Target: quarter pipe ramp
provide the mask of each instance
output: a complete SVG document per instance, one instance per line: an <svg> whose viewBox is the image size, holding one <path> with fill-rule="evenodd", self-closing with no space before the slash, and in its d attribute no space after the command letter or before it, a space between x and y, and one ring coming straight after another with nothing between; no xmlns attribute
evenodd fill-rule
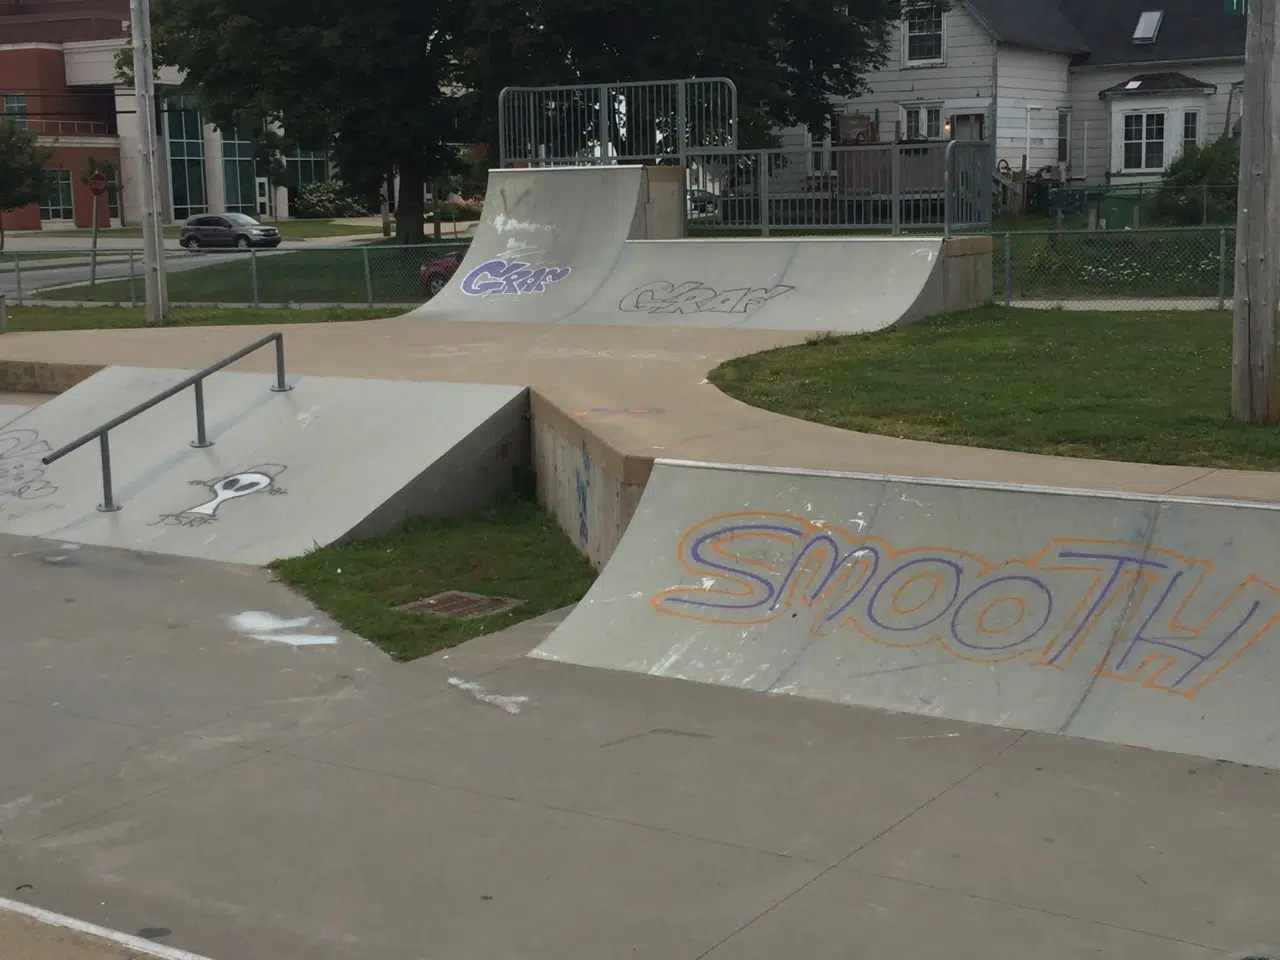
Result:
<svg viewBox="0 0 1280 960"><path fill-rule="evenodd" d="M935 237L644 240L645 182L642 167L587 167L492 171L483 218L463 264L440 294L410 316L455 321L655 325L870 333L942 308L942 239Z"/></svg>
<svg viewBox="0 0 1280 960"><path fill-rule="evenodd" d="M1273 693L1280 666L1280 571L1274 562L1280 510L1269 506L658 461L625 537L593 589L533 657L1140 746L1280 768L1280 710Z"/></svg>

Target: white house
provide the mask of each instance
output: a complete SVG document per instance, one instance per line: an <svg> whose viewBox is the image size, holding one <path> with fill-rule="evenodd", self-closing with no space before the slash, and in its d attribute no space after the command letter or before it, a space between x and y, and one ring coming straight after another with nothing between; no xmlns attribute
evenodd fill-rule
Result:
<svg viewBox="0 0 1280 960"><path fill-rule="evenodd" d="M1052 166L1061 177L1090 183L1155 180L1184 147L1231 132L1238 122L1244 66L1245 17L1227 12L1219 0L954 0L947 12L910 17L893 33L888 66L868 76L870 91L858 99L835 102L848 142L865 139L887 142L904 139L983 139L992 141L1000 168L1037 170ZM784 131L784 146L809 151L808 172L817 173L830 163L830 138L819 142L801 127Z"/></svg>

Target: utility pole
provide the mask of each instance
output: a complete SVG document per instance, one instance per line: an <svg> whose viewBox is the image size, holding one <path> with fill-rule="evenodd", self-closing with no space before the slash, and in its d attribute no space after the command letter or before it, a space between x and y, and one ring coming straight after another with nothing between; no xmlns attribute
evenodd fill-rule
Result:
<svg viewBox="0 0 1280 960"><path fill-rule="evenodd" d="M139 126L139 146L141 177L139 194L142 210L146 319L149 326L164 326L168 312L167 286L164 265L163 229L157 171L158 161L154 75L149 0L131 0L131 25L136 106Z"/></svg>
<svg viewBox="0 0 1280 960"><path fill-rule="evenodd" d="M1246 0L1245 11L1248 22L1239 185L1234 296L1232 395L1232 414L1236 419L1256 424L1270 424L1280 421L1280 385L1277 380L1277 310L1280 306L1280 117L1276 116L1280 108L1280 68L1276 0ZM1241 0L1225 0L1229 9L1237 9Z"/></svg>

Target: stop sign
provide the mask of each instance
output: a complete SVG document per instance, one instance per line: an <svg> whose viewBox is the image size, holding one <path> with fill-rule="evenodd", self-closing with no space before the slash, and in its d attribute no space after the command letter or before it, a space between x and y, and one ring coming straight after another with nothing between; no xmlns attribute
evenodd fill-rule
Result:
<svg viewBox="0 0 1280 960"><path fill-rule="evenodd" d="M92 193L96 196L100 196L106 193L108 182L106 176L100 171L92 174L89 179L89 187Z"/></svg>

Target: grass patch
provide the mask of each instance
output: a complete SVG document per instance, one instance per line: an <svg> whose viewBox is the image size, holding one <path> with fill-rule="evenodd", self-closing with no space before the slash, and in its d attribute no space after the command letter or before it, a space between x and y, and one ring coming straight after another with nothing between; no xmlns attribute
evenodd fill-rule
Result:
<svg viewBox="0 0 1280 960"><path fill-rule="evenodd" d="M275 562L271 567L282 580L298 590L346 628L374 643L398 661L413 660L581 600L596 574L552 518L532 501L509 495L477 514L455 520L413 520L399 532L386 538L330 545L300 557ZM525 602L508 613L468 620L400 612L394 607L450 589L518 598Z"/></svg>
<svg viewBox="0 0 1280 960"><path fill-rule="evenodd" d="M417 247L358 245L347 248L250 254L236 251L209 252L189 255L201 258L205 265L168 272L168 293L172 301L235 303L254 303L255 275L259 303L364 303L371 298L374 303L415 303L424 300L419 273L423 262L466 247L463 243L446 243ZM84 283L40 292L40 298L116 303L130 300L128 279L100 281L94 287ZM368 274L365 270L365 254L368 258Z"/></svg>
<svg viewBox="0 0 1280 960"><path fill-rule="evenodd" d="M1073 312L985 307L874 334L826 338L729 361L712 372L710 381L729 395L750 404L790 416L852 430L920 440L1075 457L1211 467L1280 469L1280 428L1247 426L1230 418L1231 318L1225 311Z"/></svg>
<svg viewBox="0 0 1280 960"><path fill-rule="evenodd" d="M176 308L170 311L169 326L202 326L309 323L360 321L395 315L400 311L392 309L308 309L304 310L236 308L220 309ZM13 332L32 331L59 331L122 328L138 328L146 326L143 308L106 306L96 307L62 307L33 306L10 308L8 316L9 330Z"/></svg>

